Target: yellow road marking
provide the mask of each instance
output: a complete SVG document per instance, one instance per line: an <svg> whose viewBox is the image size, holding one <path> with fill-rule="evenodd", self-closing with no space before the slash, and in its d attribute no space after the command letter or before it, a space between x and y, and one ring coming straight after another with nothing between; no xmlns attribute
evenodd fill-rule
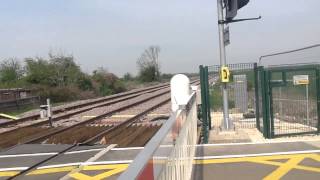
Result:
<svg viewBox="0 0 320 180"><path fill-rule="evenodd" d="M299 164L304 158L303 156L298 156L290 159L285 163L284 163L281 165L274 171L263 179L266 180L270 180L279 179L283 177L285 175L290 171L295 168L295 166Z"/></svg>
<svg viewBox="0 0 320 180"><path fill-rule="evenodd" d="M300 154L278 155L263 156L247 157L240 157L220 159L212 159L194 160L193 163L196 164L212 164L227 163L248 162L261 164L268 165L277 166L278 168L265 177L265 180L272 179L279 179L285 175L293 169L297 169L307 171L320 173L320 167L312 167L298 164L306 158L309 158L314 160L320 162L320 155L318 154L308 153L310 154ZM70 174L70 177L80 180L87 179L101 179L106 178L121 172L125 170L130 164L109 164L105 165L89 165L83 166L82 171L106 170L107 171L94 176L89 176L84 174L80 172L77 172ZM69 172L79 167L77 166L66 166L66 167L39 169L32 171L26 175L36 175L53 173L64 172ZM8 177L13 176L19 173L19 171L5 171L0 173L0 177ZM287 159L287 162L277 162L273 160L280 160L282 159ZM158 163L162 163L159 159Z"/></svg>
<svg viewBox="0 0 320 180"><path fill-rule="evenodd" d="M84 174L80 172L75 173L68 175L71 177L78 180L92 180L103 179L119 173L125 170L128 166L128 164L120 164L116 165L104 165L86 166L82 169L85 170L110 170L94 176L89 176Z"/></svg>
<svg viewBox="0 0 320 180"><path fill-rule="evenodd" d="M0 172L0 177L9 177L17 175L19 172L20 171L3 171L5 172Z"/></svg>
<svg viewBox="0 0 320 180"><path fill-rule="evenodd" d="M278 155L268 156L246 157L235 158L217 159L213 159L195 160L194 163L197 164L211 164L228 163L245 162L249 162L263 164L276 166L280 167L267 176L263 179L266 180L279 179L285 175L293 169L297 169L307 171L315 172L320 173L320 168L300 165L297 165L306 158L310 158L320 162L320 155L318 154L292 154L290 155ZM274 160L279 160L282 159L288 159L288 161L284 163L271 161Z"/></svg>
<svg viewBox="0 0 320 180"><path fill-rule="evenodd" d="M7 114L1 113L0 112L0 116L11 119L16 120L20 118L13 116Z"/></svg>
<svg viewBox="0 0 320 180"><path fill-rule="evenodd" d="M307 166L300 165L296 165L294 168L296 169L308 171L319 172L320 174L320 168L311 167ZM250 162L263 164L277 166L281 166L283 163L271 161L264 160L258 161L260 160L255 160L253 161L248 161Z"/></svg>
<svg viewBox="0 0 320 180"><path fill-rule="evenodd" d="M212 159L194 160L195 165L196 164L208 164L223 163L227 163L242 162L255 161L255 160L259 161L264 160L271 160L288 159L298 156L302 156L306 158L320 158L320 155L314 154L291 154L289 155L275 155L265 156L247 157L238 157L232 158L216 159Z"/></svg>
<svg viewBox="0 0 320 180"><path fill-rule="evenodd" d="M122 168L126 168L130 165L128 164L110 164L108 165L97 165L93 166L93 165L88 166L84 166L83 170L100 170L111 169Z"/></svg>
<svg viewBox="0 0 320 180"><path fill-rule="evenodd" d="M32 171L26 175L35 175L48 174L53 173L64 172L68 172L78 167L76 166L68 166L64 167L52 168L43 169L39 169Z"/></svg>

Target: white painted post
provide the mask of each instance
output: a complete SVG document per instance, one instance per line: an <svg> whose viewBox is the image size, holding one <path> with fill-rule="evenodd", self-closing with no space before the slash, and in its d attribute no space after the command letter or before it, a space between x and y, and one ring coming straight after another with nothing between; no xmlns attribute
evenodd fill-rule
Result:
<svg viewBox="0 0 320 180"><path fill-rule="evenodd" d="M47 102L47 114L49 121L50 126L53 127L52 118L52 114L50 100L48 97Z"/></svg>
<svg viewBox="0 0 320 180"><path fill-rule="evenodd" d="M190 95L190 82L189 78L185 75L181 74L178 74L173 77L172 77L170 82L171 92L171 107L172 111L174 111L178 110L180 105L186 105L189 97Z"/></svg>

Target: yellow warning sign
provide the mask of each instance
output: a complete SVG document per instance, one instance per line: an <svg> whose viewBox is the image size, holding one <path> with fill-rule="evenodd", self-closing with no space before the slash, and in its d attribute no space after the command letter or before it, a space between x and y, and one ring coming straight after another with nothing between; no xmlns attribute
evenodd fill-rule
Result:
<svg viewBox="0 0 320 180"><path fill-rule="evenodd" d="M309 79L308 75L297 75L293 76L293 84L296 85L308 85L309 83Z"/></svg>
<svg viewBox="0 0 320 180"><path fill-rule="evenodd" d="M230 72L228 67L227 66L223 66L222 65L220 74L221 76L221 82L222 82L226 83L230 81Z"/></svg>

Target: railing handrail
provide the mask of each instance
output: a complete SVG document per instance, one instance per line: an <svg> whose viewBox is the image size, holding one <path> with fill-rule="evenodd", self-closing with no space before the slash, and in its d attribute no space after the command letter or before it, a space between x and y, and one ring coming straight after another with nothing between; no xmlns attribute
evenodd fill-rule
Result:
<svg viewBox="0 0 320 180"><path fill-rule="evenodd" d="M153 154L155 153L157 149L161 144L161 143L171 129L175 123L176 119L181 113L184 110L180 108L177 111L173 112L169 118L165 123L158 131L150 140L145 147L137 156L129 166L127 170L123 173L120 175L119 180L123 180L132 179L138 177L140 174L144 169L148 163ZM190 96L187 102L188 102L186 106L188 106L190 101L192 101L195 96L196 92L193 92Z"/></svg>

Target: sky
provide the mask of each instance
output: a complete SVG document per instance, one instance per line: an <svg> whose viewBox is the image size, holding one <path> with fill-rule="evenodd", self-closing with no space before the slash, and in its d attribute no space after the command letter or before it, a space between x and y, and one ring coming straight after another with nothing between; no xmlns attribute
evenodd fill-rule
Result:
<svg viewBox="0 0 320 180"><path fill-rule="evenodd" d="M77 62L85 72L89 73L99 67L103 67L120 76L127 72L137 74L136 60L146 48L152 45L160 46L161 50L160 55L161 71L164 73L197 72L200 64L208 65L219 64L219 52L217 18L217 0L78 0L0 0L0 60L15 57L23 61L23 58L39 56L46 57L50 51L68 54L73 54ZM262 16L260 21L250 21L230 24L230 39L231 43L227 48L227 63L256 62L260 56L271 53L293 49L320 43L320 0L250 0L249 4L238 12L237 18L244 18ZM283 63L314 61L320 62L320 48L303 52L265 59L264 62Z"/></svg>

